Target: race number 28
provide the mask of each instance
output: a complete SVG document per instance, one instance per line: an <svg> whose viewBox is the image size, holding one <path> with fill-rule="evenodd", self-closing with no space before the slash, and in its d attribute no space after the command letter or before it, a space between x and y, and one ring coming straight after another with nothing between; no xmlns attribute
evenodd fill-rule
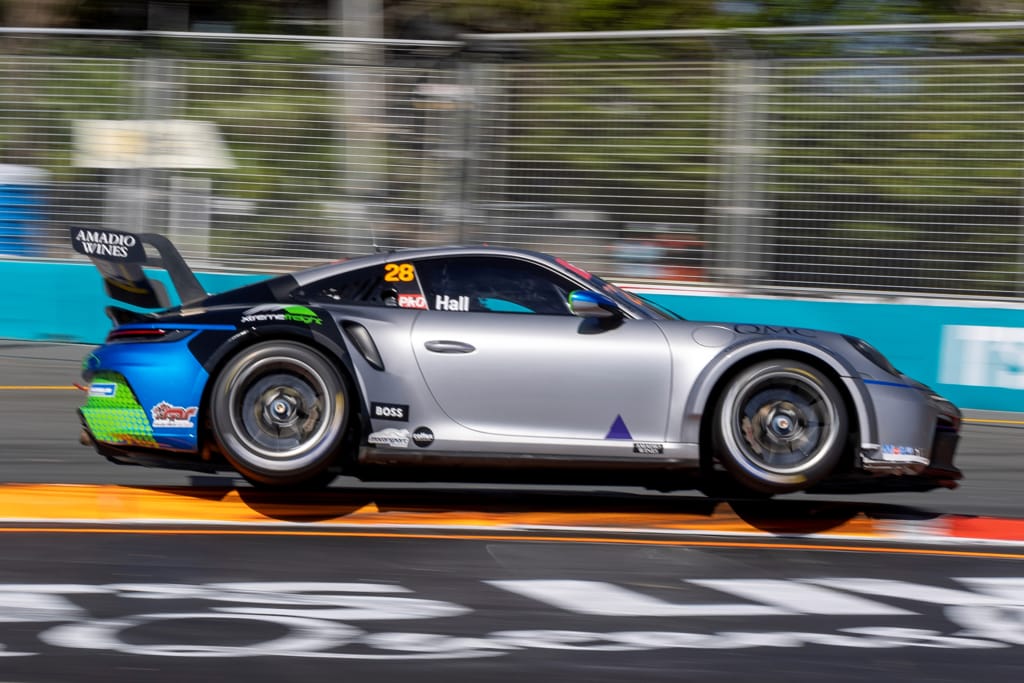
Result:
<svg viewBox="0 0 1024 683"><path fill-rule="evenodd" d="M384 280L388 282L409 282L413 281L415 275L412 263L402 263L398 264L392 263L385 264L385 273Z"/></svg>

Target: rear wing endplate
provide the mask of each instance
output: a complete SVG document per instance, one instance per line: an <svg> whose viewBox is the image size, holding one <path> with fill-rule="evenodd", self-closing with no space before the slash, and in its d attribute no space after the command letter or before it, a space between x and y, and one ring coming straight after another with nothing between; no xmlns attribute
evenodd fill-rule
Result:
<svg viewBox="0 0 1024 683"><path fill-rule="evenodd" d="M207 293L174 245L164 236L151 233L134 233L110 230L71 227L70 234L72 245L76 252L87 255L103 276L107 294L117 301L142 308L161 309L171 306L170 298L162 282L149 278L143 270L143 266L165 269L182 305L198 301L207 297ZM151 246L159 255L155 258L147 253L145 245Z"/></svg>

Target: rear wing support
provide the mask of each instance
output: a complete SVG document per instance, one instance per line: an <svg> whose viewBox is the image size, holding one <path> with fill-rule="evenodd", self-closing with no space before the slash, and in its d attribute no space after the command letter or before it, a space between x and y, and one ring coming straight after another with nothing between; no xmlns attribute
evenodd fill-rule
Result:
<svg viewBox="0 0 1024 683"><path fill-rule="evenodd" d="M143 270L144 266L165 269L183 306L206 298L207 293L174 245L164 236L152 233L134 233L119 231L71 227L70 234L72 245L76 252L87 255L103 276L107 294L117 301L141 308L162 309L172 305L166 289L160 281L149 278ZM151 246L159 256L154 258L145 250L145 245Z"/></svg>

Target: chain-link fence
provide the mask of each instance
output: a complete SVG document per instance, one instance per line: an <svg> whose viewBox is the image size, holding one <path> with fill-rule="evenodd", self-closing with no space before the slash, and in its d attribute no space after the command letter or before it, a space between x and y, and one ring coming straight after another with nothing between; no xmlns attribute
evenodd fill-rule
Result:
<svg viewBox="0 0 1024 683"><path fill-rule="evenodd" d="M15 258L70 258L67 227L90 225L169 234L194 265L214 270L280 270L372 250L463 241L520 246L554 252L609 276L793 293L869 292L1018 300L1024 286L1024 23L546 35L468 36L457 42L357 40L197 34L0 30L0 252Z"/></svg>

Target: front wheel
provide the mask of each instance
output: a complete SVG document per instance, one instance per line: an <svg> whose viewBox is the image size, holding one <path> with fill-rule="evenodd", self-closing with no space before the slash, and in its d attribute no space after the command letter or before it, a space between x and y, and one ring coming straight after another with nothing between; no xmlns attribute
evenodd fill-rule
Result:
<svg viewBox="0 0 1024 683"><path fill-rule="evenodd" d="M342 446L350 408L346 382L335 366L322 354L309 346L289 341L262 342L246 349L229 361L218 375L213 385L210 403L210 416L216 438L228 462L251 483L265 487L294 487L325 486L333 477L328 470L337 457Z"/></svg>
<svg viewBox="0 0 1024 683"><path fill-rule="evenodd" d="M841 459L847 438L848 420L844 400L835 385L817 369L803 363L784 360L775 360L756 364L743 370L729 382L716 409L713 427L714 448L718 459L738 484L752 491L771 494L787 493L807 488L819 482L835 469Z"/></svg>

